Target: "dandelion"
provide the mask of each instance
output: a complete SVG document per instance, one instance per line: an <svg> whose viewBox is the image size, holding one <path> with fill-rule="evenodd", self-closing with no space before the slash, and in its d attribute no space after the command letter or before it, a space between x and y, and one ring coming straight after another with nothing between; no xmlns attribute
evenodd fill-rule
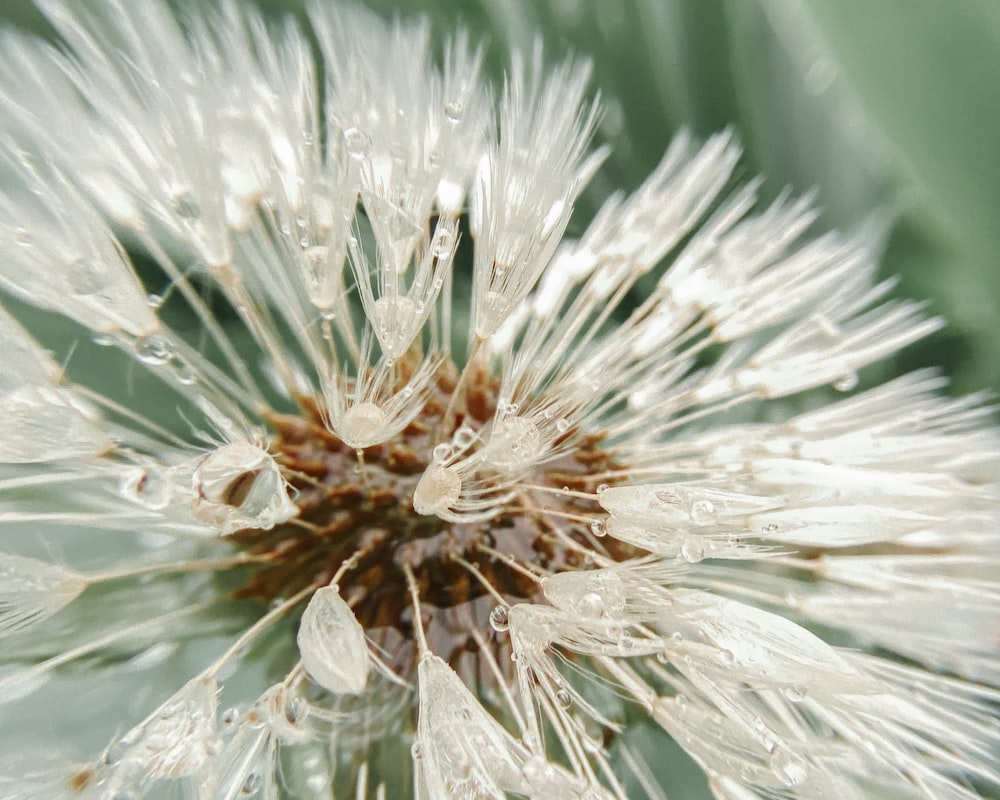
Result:
<svg viewBox="0 0 1000 800"><path fill-rule="evenodd" d="M758 210L755 185L734 187L739 148L728 132L698 144L682 134L636 193L612 195L577 239L566 236L576 200L606 154L590 145L599 108L587 99L587 64L573 60L547 72L540 51L515 57L495 102L479 77L480 52L459 34L436 57L427 26L312 5L307 25L269 22L230 3L180 23L158 2L111 0L97 17L64 0L38 0L59 35L56 45L5 33L0 54L3 189L0 193L2 552L0 556L0 712L10 767L0 781L5 798L267 797L664 798L663 752L686 752L718 800L891 797L968 799L997 784L1000 606L997 536L1000 441L982 397L946 399L940 376L926 370L856 393L857 372L940 327L915 303L886 299L892 282L876 282L871 242L834 233L810 239L814 206L786 195ZM827 403L792 402L810 389Z"/></svg>

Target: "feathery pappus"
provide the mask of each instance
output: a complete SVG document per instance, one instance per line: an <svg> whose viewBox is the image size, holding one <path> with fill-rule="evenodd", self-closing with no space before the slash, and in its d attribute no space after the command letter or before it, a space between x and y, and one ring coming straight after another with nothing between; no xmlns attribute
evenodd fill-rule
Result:
<svg viewBox="0 0 1000 800"><path fill-rule="evenodd" d="M58 35L54 43L7 31L0 42L0 338L0 637L1 796L17 798L532 798L536 800L664 800L663 753L695 763L716 800L973 798L998 785L1000 440L984 396L947 398L940 375L927 369L858 391L858 371L939 328L918 303L889 298L869 240L836 233L815 235L815 204L786 194L762 205L756 182L737 184L739 145L728 131L700 143L681 133L640 189L610 196L587 225L570 222L579 196L609 151L591 144L600 107L588 97L589 65L576 58L549 69L540 50L514 54L501 90L481 77L482 49L460 32L438 48L425 21L394 21L314 2L303 20L266 19L231 2L179 19L159 0L108 0L97 13L65 0L37 0Z"/></svg>

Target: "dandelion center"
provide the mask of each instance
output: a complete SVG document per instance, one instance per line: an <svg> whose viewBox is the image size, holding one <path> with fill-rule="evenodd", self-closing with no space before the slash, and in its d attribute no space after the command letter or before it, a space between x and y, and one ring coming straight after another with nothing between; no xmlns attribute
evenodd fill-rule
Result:
<svg viewBox="0 0 1000 800"><path fill-rule="evenodd" d="M458 386L458 370L451 363L438 370L433 390L415 418L394 437L376 446L353 448L328 429L323 408L311 397L299 397L300 414L272 414L267 419L273 430L272 453L285 474L299 515L269 531L246 529L233 533L232 542L265 564L238 593L275 603L311 585L323 585L341 572L340 589L366 633L380 637L386 645L413 644L413 607L407 575L409 569L419 590L424 629L434 652L457 657L471 644L470 627L485 632L496 609L540 597L539 580L543 575L580 567L593 559L600 529L600 509L594 499L601 475L614 466L598 435L582 436L570 429L560 436L578 443L556 459L534 467L520 482L535 489L518 491L480 520L451 521L430 513L420 513L421 494L449 494L436 472L448 469L435 464L440 442L468 437L495 417L498 380L480 371L468 386ZM231 481L231 503L246 497L254 475L246 472ZM603 557L624 557L627 546L606 539L598 549ZM518 442L507 441L508 458L517 458ZM399 662L413 658L412 648L397 650ZM505 425L496 440L519 426Z"/></svg>

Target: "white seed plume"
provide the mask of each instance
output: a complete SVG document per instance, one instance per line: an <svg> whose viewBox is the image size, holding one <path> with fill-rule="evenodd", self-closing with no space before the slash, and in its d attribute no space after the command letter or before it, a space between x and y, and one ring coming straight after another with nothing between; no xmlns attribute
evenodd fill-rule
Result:
<svg viewBox="0 0 1000 800"><path fill-rule="evenodd" d="M12 554L0 553L0 636L27 629L45 620L76 599L88 584L84 576L62 566Z"/></svg>
<svg viewBox="0 0 1000 800"><path fill-rule="evenodd" d="M0 766L0 794L17 798L242 797L506 798L597 800L674 796L668 739L700 767L716 800L892 797L969 800L1000 785L1000 538L1000 437L987 396L944 397L945 378L927 369L872 387L870 366L942 325L879 280L871 235L813 234L816 200L784 194L758 209L758 181L734 188L741 148L728 130L699 143L682 131L638 190L609 196L591 221L570 216L608 151L590 146L600 109L587 99L588 65L576 59L546 70L542 50L514 55L502 90L485 87L477 43L458 33L437 56L430 26L312 2L300 20L265 18L230 0L177 20L163 0L112 0L91 12L67 0L37 0L58 35L58 47L9 31L0 32L0 419L0 737L14 767Z"/></svg>
<svg viewBox="0 0 1000 800"><path fill-rule="evenodd" d="M104 761L108 768L104 783L112 797L116 791L131 791L144 796L154 781L165 778L176 779L203 775L218 747L218 736L215 729L218 687L212 680L199 677L191 681L159 707L145 720L112 743L105 752Z"/></svg>
<svg viewBox="0 0 1000 800"><path fill-rule="evenodd" d="M0 369L0 417L5 421L0 433L0 462L5 464L65 460L95 456L112 446L106 433L102 432L94 410L70 389L60 386L60 370L49 354L5 311L0 307L0 339L7 349L7 357Z"/></svg>

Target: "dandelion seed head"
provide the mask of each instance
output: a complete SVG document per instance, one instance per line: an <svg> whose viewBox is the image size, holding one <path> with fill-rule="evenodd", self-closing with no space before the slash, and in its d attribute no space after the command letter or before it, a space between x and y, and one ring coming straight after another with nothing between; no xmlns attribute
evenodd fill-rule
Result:
<svg viewBox="0 0 1000 800"><path fill-rule="evenodd" d="M575 240L565 236L580 196L609 151L592 142L599 106L588 98L589 67L581 59L547 67L542 49L513 55L504 88L492 94L480 73L481 52L461 33L436 52L425 21L384 22L364 12L311 5L303 22L268 21L229 2L181 24L156 0L90 13L62 0L39 0L62 40L58 49L6 32L0 49L1 161L11 180L0 189L0 334L6 343L0 373L0 633L6 646L0 692L3 712L37 726L40 695L65 719L66 741L25 780L0 768L0 787L19 797L51 797L253 796L663 798L660 752L669 740L700 768L715 798L968 797L997 782L999 437L984 397L947 399L939 375L925 370L873 387L864 369L941 326L876 279L875 243L864 235L813 234L815 203L786 194L759 208L756 183L734 185L739 147L730 131L699 143L681 132L641 188L609 197ZM39 343L25 304L61 318L74 340L54 355ZM78 367L75 347L103 368ZM127 390L107 378L114 369L128 374ZM819 389L807 411L798 396Z"/></svg>

